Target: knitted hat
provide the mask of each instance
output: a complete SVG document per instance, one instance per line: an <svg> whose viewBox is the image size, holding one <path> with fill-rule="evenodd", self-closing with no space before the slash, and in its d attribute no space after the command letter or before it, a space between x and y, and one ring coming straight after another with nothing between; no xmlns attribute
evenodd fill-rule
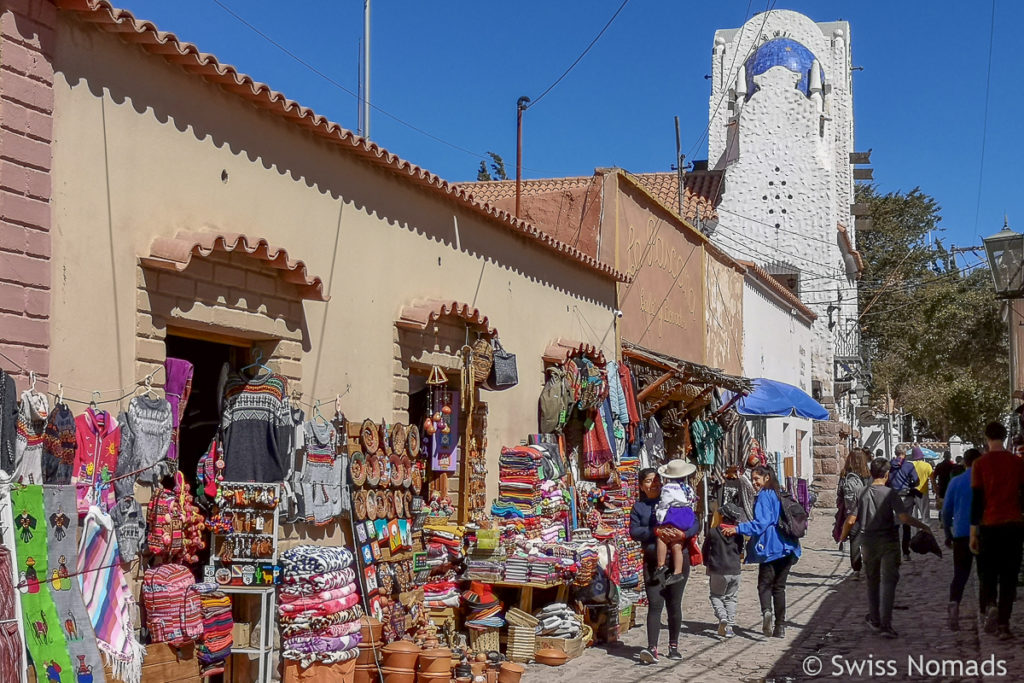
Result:
<svg viewBox="0 0 1024 683"><path fill-rule="evenodd" d="M140 507L133 497L126 497L119 500L111 511L111 516L114 526L119 548L120 555L123 562L131 562L140 553L144 550L144 544L146 536L146 524Z"/></svg>

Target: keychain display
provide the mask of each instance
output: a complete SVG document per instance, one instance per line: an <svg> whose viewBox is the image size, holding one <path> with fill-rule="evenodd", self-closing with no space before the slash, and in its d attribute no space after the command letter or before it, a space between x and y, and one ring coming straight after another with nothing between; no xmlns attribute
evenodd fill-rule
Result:
<svg viewBox="0 0 1024 683"><path fill-rule="evenodd" d="M276 564L278 521L276 509L281 501L281 491L278 484L227 482L219 482L209 526L215 543L211 548L211 566L206 570L220 585L262 585L274 582L274 576L280 573Z"/></svg>

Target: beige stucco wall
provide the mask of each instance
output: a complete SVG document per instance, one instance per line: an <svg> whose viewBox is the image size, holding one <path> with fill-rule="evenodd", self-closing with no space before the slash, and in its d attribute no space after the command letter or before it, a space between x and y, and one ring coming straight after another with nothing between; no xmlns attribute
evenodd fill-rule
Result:
<svg viewBox="0 0 1024 683"><path fill-rule="evenodd" d="M743 276L737 268L722 262L705 251L704 290L707 309L705 317L706 331L705 335L706 355L706 364L735 375L743 374Z"/></svg>
<svg viewBox="0 0 1024 683"><path fill-rule="evenodd" d="M494 495L500 445L515 444L536 428L536 402L543 380L542 351L558 336L590 342L614 358L615 333L611 332L615 295L614 283L402 180L351 157L338 148L163 60L63 16L57 34L55 90L53 290L51 374L71 398L88 399L80 390L130 385L140 374L137 358L154 355L136 331L145 297L164 281L151 279L137 265L156 237L209 228L261 237L286 250L323 278L331 302L305 302L300 313L302 387L307 399L345 393L341 406L350 419L401 415L394 393L395 322L403 306L417 298L436 297L474 303L491 319L507 349L518 355L520 385L511 391L483 394L489 405L489 494Z"/></svg>

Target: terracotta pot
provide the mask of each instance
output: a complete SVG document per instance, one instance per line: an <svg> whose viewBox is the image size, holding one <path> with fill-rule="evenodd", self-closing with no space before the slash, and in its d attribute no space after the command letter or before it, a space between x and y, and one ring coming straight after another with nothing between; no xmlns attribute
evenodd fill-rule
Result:
<svg viewBox="0 0 1024 683"><path fill-rule="evenodd" d="M449 683L451 679L451 674L449 671L439 672L421 672L418 674L417 683Z"/></svg>
<svg viewBox="0 0 1024 683"><path fill-rule="evenodd" d="M363 641L376 643L381 640L383 627L382 623L374 617L364 616L360 620L362 637Z"/></svg>
<svg viewBox="0 0 1024 683"><path fill-rule="evenodd" d="M452 654L450 648L436 648L422 651L419 660L419 671L427 673L450 673L451 669L450 665Z"/></svg>
<svg viewBox="0 0 1024 683"><path fill-rule="evenodd" d="M402 671L415 672L416 666L420 653L420 647L409 641L396 641L385 646L382 651L383 666L391 670Z"/></svg>
<svg viewBox="0 0 1024 683"><path fill-rule="evenodd" d="M378 670L376 664L362 665L357 664L354 672L353 683L378 683L380 679Z"/></svg>
<svg viewBox="0 0 1024 683"><path fill-rule="evenodd" d="M382 683L416 683L416 673L412 670L384 668L382 670L383 676Z"/></svg>
<svg viewBox="0 0 1024 683"><path fill-rule="evenodd" d="M359 647L359 655L356 660L357 665L371 665L376 664L381 647L381 643L371 644L362 643Z"/></svg>
<svg viewBox="0 0 1024 683"><path fill-rule="evenodd" d="M479 662L481 661L476 661L471 663L471 667L474 677L481 674L485 673L487 669L487 661Z"/></svg>
<svg viewBox="0 0 1024 683"><path fill-rule="evenodd" d="M535 658L538 663L550 666L560 666L564 664L568 661L568 655L564 652L551 648L547 648L536 651Z"/></svg>
<svg viewBox="0 0 1024 683"><path fill-rule="evenodd" d="M498 674L497 683L518 683L525 672L525 667L517 663L506 661L501 664Z"/></svg>

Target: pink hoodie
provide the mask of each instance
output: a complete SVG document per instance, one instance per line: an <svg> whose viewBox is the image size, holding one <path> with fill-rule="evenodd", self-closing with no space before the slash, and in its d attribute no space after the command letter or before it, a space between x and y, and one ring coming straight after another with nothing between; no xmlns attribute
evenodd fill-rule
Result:
<svg viewBox="0 0 1024 683"><path fill-rule="evenodd" d="M121 434L120 428L116 420L108 411L95 411L91 406L75 419L77 448L72 473L72 484L76 485L77 507L80 515L86 514L91 504L97 504L104 511L108 511L114 507L115 497L113 486L109 484L117 469ZM96 490L97 484L102 488L98 495Z"/></svg>

